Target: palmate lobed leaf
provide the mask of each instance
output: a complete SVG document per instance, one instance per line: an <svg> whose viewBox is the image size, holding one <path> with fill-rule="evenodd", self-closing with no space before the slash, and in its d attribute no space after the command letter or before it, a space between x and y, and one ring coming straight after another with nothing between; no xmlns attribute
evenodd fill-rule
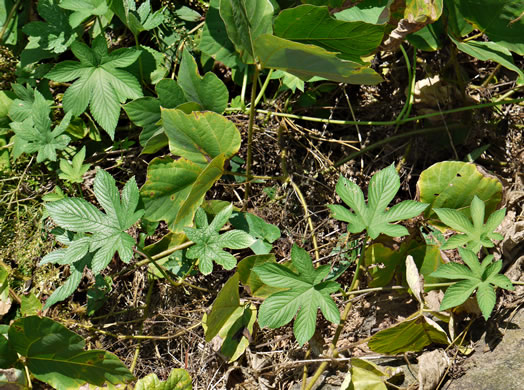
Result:
<svg viewBox="0 0 524 390"><path fill-rule="evenodd" d="M66 298L76 289L80 280L84 266L89 266L95 275L99 274L109 263L117 251L122 261L129 262L133 254L134 239L125 231L138 221L143 214L143 210L137 210L139 199L139 192L134 178L129 179L119 195L114 178L108 173L100 169L95 176L94 189L95 196L105 212L105 214L82 198L66 198L46 204L46 209L53 221L63 228L72 231L89 234L69 242L68 248L60 249L45 256L40 264L50 263L67 264L78 267L66 283L66 287L62 286L46 303L46 307Z"/></svg>
<svg viewBox="0 0 524 390"><path fill-rule="evenodd" d="M387 206L393 199L400 187L400 179L392 163L388 168L383 169L373 176L370 182L368 192L368 204L366 204L362 190L354 183L341 176L336 186L336 192L341 198L354 212L350 211L339 205L328 205L334 218L348 222L348 231L352 233L359 233L366 229L370 237L374 240L381 233L394 237L398 237L409 234L404 226L390 224L396 222L414 217L421 213L429 205L413 201L404 201L387 210Z"/></svg>
<svg viewBox="0 0 524 390"><path fill-rule="evenodd" d="M11 122L10 125L15 132L13 157L17 158L20 154L25 153L31 154L37 152L37 162L41 162L46 160L57 161L57 156L56 151L65 149L71 140L69 136L63 134L70 122L71 114L66 114L58 126L51 130L50 109L49 104L39 92L35 89L34 94L34 99L30 106L30 112L18 111L16 116L24 121L18 122ZM14 104L18 103L16 99Z"/></svg>
<svg viewBox="0 0 524 390"><path fill-rule="evenodd" d="M458 210L443 208L438 208L434 209L440 220L452 229L465 234L452 236L442 247L442 249L453 249L463 245L474 252L478 253L482 246L487 247L494 247L492 240L500 240L504 237L494 231L502 221L505 216L506 209L504 208L496 211L491 214L484 225L485 207L485 203L475 195L470 206L470 220Z"/></svg>
<svg viewBox="0 0 524 390"><path fill-rule="evenodd" d="M83 164L85 157L86 149L84 145L81 150L77 152L73 158L71 163L64 159L60 159L60 167L59 178L70 182L71 183L82 183L84 175L90 167L90 164Z"/></svg>
<svg viewBox="0 0 524 390"><path fill-rule="evenodd" d="M130 48L124 48L108 53L107 44L103 36L99 35L93 42L92 49L80 42L74 42L71 46L73 53L81 62L65 61L57 64L46 76L52 80L60 82L67 82L77 79L66 91L63 98L64 109L76 116L80 115L89 107L94 118L110 136L113 139L120 112L120 103L124 103L128 99L136 99L143 96L139 82L131 73L116 68L127 67L135 62L140 55L140 51Z"/></svg>
<svg viewBox="0 0 524 390"><path fill-rule="evenodd" d="M210 274L213 269L213 261L229 270L235 267L237 263L236 258L229 253L224 251L223 248L236 249L241 249L249 247L255 240L253 237L241 230L231 230L221 235L218 232L227 222L233 211L233 207L231 203L216 215L211 223L208 223L207 217L205 211L201 208L197 209L195 216L196 227L192 228L188 227L183 229L189 239L195 243L193 246L188 249L186 256L191 259L198 259L199 263L199 270L205 275Z"/></svg>
<svg viewBox="0 0 524 390"><path fill-rule="evenodd" d="M449 286L441 303L440 310L444 310L463 304L477 289L476 298L484 318L488 319L495 305L496 297L494 286L500 287L509 290L515 289L511 282L506 276L499 274L502 267L502 260L492 262L493 256L489 255L480 263L475 252L467 249L459 248L459 253L467 266L455 263L448 263L440 266L431 276L447 279L463 279Z"/></svg>
<svg viewBox="0 0 524 390"><path fill-rule="evenodd" d="M323 266L315 269L309 256L306 251L294 245L291 253L292 263L297 270L298 274L279 264L268 263L252 268L264 284L274 287L284 288L288 289L275 293L266 298L260 308L258 321L261 327L277 328L285 325L291 321L296 314L294 333L298 343L302 345L309 341L315 332L317 312L319 308L326 319L336 324L340 323L340 314L335 303L329 295L339 289L340 285L332 281L321 282L329 272L329 266Z"/></svg>

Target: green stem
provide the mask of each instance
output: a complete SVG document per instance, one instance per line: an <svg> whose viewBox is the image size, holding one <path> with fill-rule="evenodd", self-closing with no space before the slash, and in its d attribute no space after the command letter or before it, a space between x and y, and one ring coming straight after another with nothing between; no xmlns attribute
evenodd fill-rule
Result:
<svg viewBox="0 0 524 390"><path fill-rule="evenodd" d="M443 115L466 111L479 109L501 105L508 104L513 104L523 102L524 98L513 99L504 101L492 102L468 106L437 112L421 115L403 119L397 122L397 120L389 121L352 121L328 119L277 112L260 109L256 109L257 113L267 114L279 117L283 117L314 122L341 125L356 125L354 124L372 126L389 126L406 123Z"/></svg>
<svg viewBox="0 0 524 390"><path fill-rule="evenodd" d="M340 322L337 327L332 341L330 345L328 354L332 358L336 358L339 352L336 347L338 340L339 339L352 306L352 302L350 300L346 305L341 315ZM325 370L327 367L329 362L325 361L317 369L314 374L310 382L305 386L305 390L311 390L316 382ZM361 267L364 256L364 252L363 250L357 263L355 273L351 282L349 291L351 292L357 285ZM367 233L363 244L366 245L369 237L368 237Z"/></svg>
<svg viewBox="0 0 524 390"><path fill-rule="evenodd" d="M251 93L251 102L249 110L248 138L247 143L246 174L247 180L244 199L245 201L244 208L247 207L247 203L249 198L250 192L250 182L252 179L251 175L252 165L252 146L254 126L255 113L256 113L255 107L257 82L260 69L259 65L255 63L255 70L253 76L252 86Z"/></svg>
<svg viewBox="0 0 524 390"><path fill-rule="evenodd" d="M243 79L241 93L240 98L241 96L241 105L244 110L245 106L245 96L247 87L248 75L248 68L246 65L245 71L243 75Z"/></svg>
<svg viewBox="0 0 524 390"><path fill-rule="evenodd" d="M255 101L255 106L257 106L264 95L265 91L266 90L268 85L271 78L272 72L273 74L273 69L270 69L263 84Z"/></svg>
<svg viewBox="0 0 524 390"><path fill-rule="evenodd" d="M315 231L306 201L299 187L290 179L289 181L293 188L304 210L304 215L307 221L309 227L311 231L311 237L316 259L318 261L320 257L316 238Z"/></svg>
<svg viewBox="0 0 524 390"><path fill-rule="evenodd" d="M141 322L140 326L139 335L143 335L144 321L148 317L149 307L151 300L152 293L154 284L156 279L150 278L150 282L148 290L146 297L146 304L143 316L140 320ZM141 340L138 340L135 350L132 362L130 368L131 373L134 373L140 352L141 344Z"/></svg>
<svg viewBox="0 0 524 390"><path fill-rule="evenodd" d="M162 265L158 264L156 260L152 257L145 253L135 248L133 251L147 259L147 263L152 263L162 275L169 283L175 287L177 287L183 284L194 289L199 290L203 292L209 292L209 290L192 284L182 279L180 281L176 282L170 277L166 269ZM190 243L193 244L193 242Z"/></svg>
<svg viewBox="0 0 524 390"><path fill-rule="evenodd" d="M10 11L5 21L1 31L0 32L0 42L4 43L3 42L3 39L6 31L11 21L11 20L14 16L16 11L20 5L22 0L18 0L13 6Z"/></svg>
<svg viewBox="0 0 524 390"><path fill-rule="evenodd" d="M139 56L138 58L139 72L142 85L143 84L145 84L145 82L143 72L143 66L141 56ZM138 39L138 35L133 34L135 42L136 49L139 50L140 50L140 45Z"/></svg>
<svg viewBox="0 0 524 390"><path fill-rule="evenodd" d="M378 147L384 144L387 144L396 140L409 137L436 132L446 131L446 127L434 127L432 128L428 128L415 130L403 133L393 136L385 138L377 142L347 156L341 159L334 164L334 167L338 167L353 159L354 159L365 153ZM460 125L450 125L447 129L457 127Z"/></svg>
<svg viewBox="0 0 524 390"><path fill-rule="evenodd" d="M406 101L401 111L396 120L399 123L404 117L408 117L411 111L412 106L413 102L413 94L416 77L416 49L414 49L414 56L412 64L411 64L407 53L401 44L400 48L404 57L406 64L408 75L408 81L409 79L408 88L408 93Z"/></svg>

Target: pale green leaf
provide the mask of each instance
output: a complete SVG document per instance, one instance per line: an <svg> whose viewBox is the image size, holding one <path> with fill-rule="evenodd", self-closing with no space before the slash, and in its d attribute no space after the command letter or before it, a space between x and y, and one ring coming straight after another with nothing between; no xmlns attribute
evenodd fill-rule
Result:
<svg viewBox="0 0 524 390"><path fill-rule="evenodd" d="M484 224L485 206L484 202L475 195L472 201L470 208L471 221L463 214L460 211L451 209L434 209L441 221L458 232L464 233L468 240L462 236L454 240L448 241L441 249L449 249L456 248L458 244L467 244L467 248L477 253L482 246L487 247L493 247L492 240L496 240L500 239L499 234L493 231L503 219L505 215L505 209L498 210L495 214L495 218L490 216L489 223Z"/></svg>
<svg viewBox="0 0 524 390"><path fill-rule="evenodd" d="M113 139L120 112L120 104L129 99L135 99L143 96L140 85L134 76L128 72L117 68L127 66L135 62L140 54L140 51L129 48L121 48L107 55L107 43L104 37L100 35L93 42L93 47L89 48L85 44L76 42L72 46L73 52L83 66L82 71L76 70L65 72L73 67L74 61L67 61L67 65L59 63L48 73L47 77L56 81L67 79L71 80L78 78L66 91L63 99L64 109L77 116L84 112L89 104L92 116Z"/></svg>
<svg viewBox="0 0 524 390"><path fill-rule="evenodd" d="M479 307L482 313L485 320L487 321L490 316L492 311L495 306L496 300L496 294L493 288L489 282L485 282L480 284L477 288L476 297Z"/></svg>
<svg viewBox="0 0 524 390"><path fill-rule="evenodd" d="M273 68L283 70L299 77L302 79L307 80L315 76L321 77L337 82L353 84L375 85L382 81L381 76L367 66L351 61L341 59L334 53L317 46L304 44L273 36L274 35L265 34L258 37L255 43L256 52L262 66L266 68Z"/></svg>
<svg viewBox="0 0 524 390"><path fill-rule="evenodd" d="M184 93L187 101L192 101L198 103L205 109L219 113L223 113L227 105L229 98L229 93L227 88L223 82L212 72L208 72L202 77L200 76L196 62L187 49L184 49L181 62L177 81Z"/></svg>
<svg viewBox="0 0 524 390"><path fill-rule="evenodd" d="M192 385L191 378L185 369L178 368L174 368L171 372L167 380L163 382L159 380L156 374L152 373L138 380L135 385L134 390L192 390Z"/></svg>
<svg viewBox="0 0 524 390"><path fill-rule="evenodd" d="M478 286L480 282L479 280L471 279L462 280L454 284L447 288L446 292L440 306L440 310L445 310L453 307L458 306L465 302L473 292Z"/></svg>
<svg viewBox="0 0 524 390"><path fill-rule="evenodd" d="M223 247L231 249L241 249L249 247L255 240L255 239L245 232L240 230L231 230L221 235L220 239L220 243Z"/></svg>
<svg viewBox="0 0 524 390"><path fill-rule="evenodd" d="M162 109L162 121L164 129L169 140L170 151L176 155L182 156L187 159L199 164L207 164L209 160L223 154L225 158L230 158L239 151L241 138L240 133L234 124L222 116L213 112L193 112L187 115L180 110L172 109Z"/></svg>
<svg viewBox="0 0 524 390"><path fill-rule="evenodd" d="M212 310L207 317L206 324L207 328L205 334L205 338L207 342L211 341L219 332L220 330L237 308L240 307L239 286L239 276L236 272L226 283L219 292L213 304Z"/></svg>
<svg viewBox="0 0 524 390"><path fill-rule="evenodd" d="M294 245L291 254L293 266L297 269L298 274L279 264L271 263L265 263L252 269L262 282L270 286L287 289L284 291L276 292L264 300L259 311L259 323L261 327L278 328L290 322L295 315L297 315L294 325L294 335L301 346L308 341L315 333L317 312L319 308L327 319L334 323L340 323L340 314L334 302L329 294L335 292L341 286L333 281L321 282L327 275L329 267L314 268L310 257L305 251Z"/></svg>
<svg viewBox="0 0 524 390"><path fill-rule="evenodd" d="M387 205L392 201L400 186L400 180L393 164L373 176L370 182L368 192L368 204L366 205L362 191L356 184L342 177L337 181L336 192L341 198L355 213L345 210L340 206L329 206L334 213L335 218L348 222L348 231L352 233L361 233L365 228L372 239L377 238L381 233L395 237L403 236L408 234L407 229L401 226L390 224L393 222L414 217L421 213L428 205L412 201L405 201L396 205L390 210L386 210Z"/></svg>
<svg viewBox="0 0 524 390"><path fill-rule="evenodd" d="M418 316L412 319L403 321L396 325L378 332L372 336L368 343L368 347L373 351L377 353L394 355L412 351L415 352L421 351L425 347L433 343L448 345L448 339L446 334L441 328L437 328L423 316Z"/></svg>

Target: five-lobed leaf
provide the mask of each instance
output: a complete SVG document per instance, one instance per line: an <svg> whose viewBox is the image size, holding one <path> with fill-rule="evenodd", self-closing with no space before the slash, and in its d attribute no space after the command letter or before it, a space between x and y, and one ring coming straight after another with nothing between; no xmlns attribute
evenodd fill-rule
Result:
<svg viewBox="0 0 524 390"><path fill-rule="evenodd" d="M196 227L183 229L189 239L195 243L194 245L187 250L186 256L191 259L198 259L198 265L201 272L205 275L210 274L213 269L213 261L229 270L235 267L237 263L236 258L229 253L224 251L223 248L236 249L241 249L249 247L256 240L242 230L232 230L220 235L219 231L227 222L233 211L233 206L229 205L219 212L210 224L204 211L201 207L196 211L195 220Z"/></svg>
<svg viewBox="0 0 524 390"><path fill-rule="evenodd" d="M449 287L448 288L441 303L440 310L445 310L462 304L477 290L476 296L479 307L485 319L488 319L495 305L496 297L494 286L500 287L509 290L513 290L514 288L511 282L506 276L499 274L502 266L502 260L492 262L493 256L489 255L480 263L475 252L463 248L459 248L459 252L466 265L451 262L440 266L431 276L446 279L462 279Z"/></svg>
<svg viewBox="0 0 524 390"><path fill-rule="evenodd" d="M274 287L286 288L287 290L278 292L268 297L260 307L259 316L259 323L261 327L277 328L287 324L296 316L293 330L298 343L302 345L309 341L315 332L317 313L319 308L327 320L338 325L340 321L340 313L330 294L338 290L341 285L332 281L323 281L329 272L329 266L322 266L314 268L311 259L306 251L294 245L291 253L292 263L297 270L298 274L279 264L267 263L252 269L265 284Z"/></svg>
<svg viewBox="0 0 524 390"><path fill-rule="evenodd" d="M483 247L494 247L492 240L500 240L504 237L494 231L502 221L505 216L506 209L504 208L496 211L490 215L484 225L485 209L485 204L480 198L474 196L469 210L470 214L470 220L464 214L457 210L445 208L438 208L434 209L440 220L453 229L464 234L452 236L442 247L442 249L452 249L466 245L466 248L471 250L476 253Z"/></svg>
<svg viewBox="0 0 524 390"><path fill-rule="evenodd" d="M386 206L392 201L400 187L400 179L393 164L373 176L370 182L368 192L368 204L366 204L362 190L353 182L341 176L336 186L336 192L347 205L352 209L354 213L339 205L328 205L334 218L348 223L348 231L352 233L359 233L366 229L370 237L374 240L381 233L394 237L399 237L409 234L404 226L390 224L396 222L414 217L421 213L429 205L409 200L397 204L387 211Z"/></svg>
<svg viewBox="0 0 524 390"><path fill-rule="evenodd" d="M128 99L135 99L143 96L139 82L132 74L119 68L124 68L134 63L140 55L140 51L130 48L124 48L108 53L107 43L102 35L94 39L92 49L80 42L74 42L71 47L73 54L81 61L65 61L57 64L46 76L52 80L60 82L67 82L77 80L64 92L63 103L65 111L77 116L81 114L89 107L94 118L109 135L113 140L115 130L118 122L121 105Z"/></svg>

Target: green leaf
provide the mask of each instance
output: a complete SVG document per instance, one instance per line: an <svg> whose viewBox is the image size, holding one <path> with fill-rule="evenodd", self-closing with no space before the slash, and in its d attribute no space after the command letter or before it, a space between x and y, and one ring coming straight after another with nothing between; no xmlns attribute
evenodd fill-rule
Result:
<svg viewBox="0 0 524 390"><path fill-rule="evenodd" d="M209 160L214 158L221 154L227 159L231 157L239 151L241 139L240 133L234 124L223 116L213 112L193 112L187 115L180 110L172 109L163 109L161 114L163 126L169 140L169 145L171 153L175 155L181 156L197 164L207 164Z"/></svg>
<svg viewBox="0 0 524 390"><path fill-rule="evenodd" d="M261 327L277 328L286 325L297 314L293 330L298 343L302 345L309 341L315 332L317 312L319 307L327 320L336 324L340 323L340 314L336 305L329 294L337 291L340 285L332 281L322 282L329 272L329 267L323 266L315 269L309 256L306 251L294 245L291 253L292 263L297 270L298 274L279 264L267 263L253 269L262 282L270 286L288 289L273 294L263 301L259 313L259 323Z"/></svg>
<svg viewBox="0 0 524 390"><path fill-rule="evenodd" d="M520 55L524 55L524 44L521 37L524 36L524 19L521 18L523 10L521 1L515 0L458 0L453 2L459 14L458 18L463 18L471 23L482 32L486 34L490 40Z"/></svg>
<svg viewBox="0 0 524 390"><path fill-rule="evenodd" d="M258 50L254 48L254 43L261 34L272 34L272 19L274 10L273 6L269 0L221 0L219 8L220 15L224 23L229 38L235 46L237 52L239 52L244 63L253 63L253 58L259 55Z"/></svg>
<svg viewBox="0 0 524 390"><path fill-rule="evenodd" d="M72 160L72 163L64 159L60 159L60 168L59 177L71 183L83 183L83 175L90 169L90 164L83 164L85 157L86 149L84 145L80 151L76 153Z"/></svg>
<svg viewBox="0 0 524 390"><path fill-rule="evenodd" d="M74 11L70 17L69 22L73 28L78 26L86 19L91 16L102 16L108 13L109 10L107 0L61 0L59 4L61 8L69 10Z"/></svg>
<svg viewBox="0 0 524 390"><path fill-rule="evenodd" d="M478 286L476 295L478 304L481 311L485 320L487 321L496 304L496 294L493 288L489 282L484 282Z"/></svg>
<svg viewBox="0 0 524 390"><path fill-rule="evenodd" d="M0 265L0 302L4 303L8 300L9 296L9 283L8 279L9 275L8 271L5 269L3 265Z"/></svg>
<svg viewBox="0 0 524 390"><path fill-rule="evenodd" d="M430 204L425 213L426 218L435 218L434 208L449 208L463 211L464 215L468 215L467 211L475 195L486 203L486 214L489 215L495 211L502 198L502 183L495 177L487 173L480 167L472 163L468 163L457 161L445 161L433 165L427 169L423 171L417 183L417 191L421 202Z"/></svg>
<svg viewBox="0 0 524 390"><path fill-rule="evenodd" d="M151 221L165 221L168 225L170 230L177 232L182 231L183 227L190 224L197 209L202 202L205 194L221 176L224 162L223 156L216 156L204 169L199 165L185 159L173 160L169 158L156 158L148 165L147 181L141 189L141 194L145 207L145 218Z"/></svg>
<svg viewBox="0 0 524 390"><path fill-rule="evenodd" d="M262 218L250 213L246 213L234 212L230 220L231 224L236 228L244 231L253 237L257 239L250 247L254 252L256 254L264 254L269 253L272 249L272 243L281 237L280 229L276 226L265 222Z"/></svg>
<svg viewBox="0 0 524 390"><path fill-rule="evenodd" d="M484 223L485 207L484 202L475 195L469 208L471 220L467 219L461 212L451 209L433 209L442 222L456 231L463 233L465 235L459 235L460 240L449 240L446 244L442 246L442 249L451 249L456 248L460 245L467 244L467 248L476 253L483 247L493 247L492 240L500 240L502 237L494 231L502 221L505 215L506 209L498 210L491 215L485 225Z"/></svg>
<svg viewBox="0 0 524 390"><path fill-rule="evenodd" d="M343 390L387 390L388 388L385 383L388 378L387 374L381 371L382 367L377 366L371 362L361 359L355 358L351 358L350 362L351 362L349 373L340 389ZM343 387L347 380L351 380L347 387Z"/></svg>
<svg viewBox="0 0 524 390"><path fill-rule="evenodd" d="M396 325L378 332L372 336L368 343L368 347L373 351L377 353L392 355L399 354L406 352L417 352L423 350L423 348L433 343L448 345L449 341L447 335L442 328L425 316L418 316L412 319L403 321Z"/></svg>
<svg viewBox="0 0 524 390"><path fill-rule="evenodd" d="M65 52L78 36L77 31L69 26L68 15L59 5L57 0L43 0L38 2L37 9L38 13L45 21L36 21L28 23L22 28L23 32L29 36L30 46L32 41L36 41L39 49L46 52L42 58Z"/></svg>
<svg viewBox="0 0 524 390"><path fill-rule="evenodd" d="M253 305L247 304L237 310L224 325L218 334L218 336L223 340L220 352L230 360L227 361L232 362L238 359L242 355L249 345L257 315L256 309Z"/></svg>
<svg viewBox="0 0 524 390"><path fill-rule="evenodd" d="M328 205L334 218L348 222L348 231L352 233L361 233L365 228L372 239L376 238L382 233L394 237L408 235L407 229L399 225L394 225L390 223L418 216L428 205L412 201L405 201L398 204L389 210L385 209L392 200L400 187L400 180L393 164L373 176L370 182L368 190L368 205L366 205L362 191L356 184L341 176L336 186L336 192L347 205L353 209L355 213L350 212L341 206Z"/></svg>
<svg viewBox="0 0 524 390"><path fill-rule="evenodd" d="M11 343L0 333L0 369L7 369L13 366L18 360L18 356ZM4 387L9 389L9 385L5 385L2 377L0 375L0 387ZM14 386L13 389L17 389Z"/></svg>
<svg viewBox="0 0 524 390"><path fill-rule="evenodd" d="M256 51L262 66L266 68L271 68L280 69L293 74L305 80L317 76L338 82L353 84L375 85L383 81L381 76L368 67L354 62L345 60L338 58L336 53L330 52L318 46L304 44L273 36L274 35L265 34L258 37L255 43Z"/></svg>
<svg viewBox="0 0 524 390"><path fill-rule="evenodd" d="M202 77L200 76L196 62L187 49L184 49L177 80L185 95L187 101L193 101L199 104L205 109L219 113L223 113L227 105L229 98L229 93L227 88L223 82L212 72L208 72Z"/></svg>
<svg viewBox="0 0 524 390"><path fill-rule="evenodd" d="M112 6L118 16L125 25L129 28L133 35L137 36L140 32L152 30L164 22L164 14L162 9L152 12L150 2L149 0L143 2L137 10L134 2L127 0L120 0L114 2Z"/></svg>
<svg viewBox="0 0 524 390"><path fill-rule="evenodd" d="M90 111L94 118L110 136L113 140L120 113L120 103L124 103L128 99L135 99L143 96L140 85L136 78L129 72L117 69L126 67L135 62L140 55L140 51L130 48L123 48L107 54L107 43L103 36L98 36L93 42L93 48L89 48L84 43L74 42L71 47L73 52L80 62L68 61L57 64L46 76L52 80L61 82L77 79L66 91L63 98L64 109L77 116L83 113L89 104Z"/></svg>
<svg viewBox="0 0 524 390"><path fill-rule="evenodd" d="M83 276L83 272L86 266L88 266L91 264L92 256L91 254L87 254L80 260L73 263L70 267L70 274L68 278L65 283L56 289L46 301L44 306L44 310L50 307L56 303L62 301L66 299L74 293L80 284Z"/></svg>
<svg viewBox="0 0 524 390"><path fill-rule="evenodd" d="M71 118L71 114L66 114L61 123L51 131L51 120L49 119L50 109L42 95L35 91L35 99L31 107L32 109L31 116L26 119L22 122L13 122L9 125L15 133L15 147L18 151L14 153L16 159L20 153L32 154L37 151L37 162L41 162L46 160L57 161L57 156L56 151L65 149L71 140L69 136L63 134L69 124Z"/></svg>
<svg viewBox="0 0 524 390"><path fill-rule="evenodd" d="M167 380L163 382L159 380L156 374L152 373L141 379L137 381L135 385L134 390L192 390L191 378L186 370L178 368L172 370Z"/></svg>
<svg viewBox="0 0 524 390"><path fill-rule="evenodd" d="M303 5L283 10L275 20L274 25L274 35L296 42L315 45L323 48L328 51L340 53L339 58L356 62L361 62L361 57L371 54L380 44L383 36L384 28L377 25L360 22L350 22L334 19L326 6L322 7L310 5Z"/></svg>
<svg viewBox="0 0 524 390"><path fill-rule="evenodd" d="M253 270L256 267L268 263L276 263L275 254L265 254L261 255L255 255L246 257L237 264L237 271L239 274L241 284L242 283L252 296L260 298L266 298L276 292L284 290L284 288L271 287L263 283L258 276Z"/></svg>
<svg viewBox="0 0 524 390"><path fill-rule="evenodd" d="M478 286L479 282L478 280L462 280L454 284L447 288L444 298L443 298L440 306L440 310L445 310L453 307L458 306L465 302L472 294L475 289Z"/></svg>
<svg viewBox="0 0 524 390"><path fill-rule="evenodd" d="M211 311L207 317L206 324L205 338L207 342L211 341L219 332L236 310L240 307L239 286L239 274L235 273L224 285L218 294L213 304Z"/></svg>
<svg viewBox="0 0 524 390"><path fill-rule="evenodd" d="M21 303L20 311L23 317L24 316L37 315L42 309L42 304L39 300L34 293L27 294L20 297Z"/></svg>
<svg viewBox="0 0 524 390"><path fill-rule="evenodd" d="M514 63L510 50L503 46L494 42L482 42L470 40L466 42L459 42L450 36L450 38L459 50L482 61L494 61L510 70L516 72L521 79L524 79L524 72L518 67Z"/></svg>
<svg viewBox="0 0 524 390"><path fill-rule="evenodd" d="M353 22L357 22L359 21L372 24L383 25L389 21L390 14L389 9L391 2L390 0L363 0L357 4L334 14L334 17L338 20Z"/></svg>
<svg viewBox="0 0 524 390"><path fill-rule="evenodd" d="M455 263L448 263L441 266L431 275L449 279L463 279L448 287L441 303L440 310L445 310L459 305L463 303L470 297L476 288L477 290L477 301L485 319L488 319L494 307L496 298L493 285L510 290L514 290L513 286L508 278L498 273L502 267L502 261L492 263L493 256L488 256L480 263L475 252L473 252L467 249L459 248L459 252L467 267L463 265Z"/></svg>
<svg viewBox="0 0 524 390"><path fill-rule="evenodd" d="M373 280L369 283L370 287L382 287L392 283L394 277L398 284L406 285L405 274L405 260L407 256L412 256L419 271L424 277L425 283L437 283L443 281L439 278L430 274L436 270L443 262L439 246L433 245L427 245L414 240L410 240L401 244L398 250L394 250L380 243L376 243L366 248L364 255L364 261Z"/></svg>
<svg viewBox="0 0 524 390"><path fill-rule="evenodd" d="M101 386L107 383L114 384L127 383L134 379L133 375L115 355L102 350L93 350L85 351L85 342L80 336L48 318L41 318L34 315L16 320L9 328L8 339L17 353L24 357L29 370L38 380L42 381L55 388L78 388L86 383Z"/></svg>
<svg viewBox="0 0 524 390"><path fill-rule="evenodd" d="M220 0L211 0L209 3L209 8L207 12L204 26L202 30L202 35L199 46L199 49L204 53L223 63L230 68L243 68L244 66L235 50L235 47L227 35L225 24L221 17L219 12Z"/></svg>
<svg viewBox="0 0 524 390"><path fill-rule="evenodd" d="M50 112L51 102L45 99L37 89L33 89L29 87L24 87L18 84L13 84L12 87L17 98L12 103L9 107L8 113L13 122L22 122L29 118L31 118L35 110ZM47 106L47 108L43 107Z"/></svg>
<svg viewBox="0 0 524 390"><path fill-rule="evenodd" d="M195 243L194 245L187 250L186 256L191 259L199 259L199 270L206 275L212 272L213 267L212 263L213 261L224 266L227 269L231 269L236 266L236 259L228 253L223 251L224 248L235 249L241 249L249 247L255 240L246 233L240 230L231 230L220 235L219 231L228 220L232 212L232 206L231 204L218 213L209 225L204 210L199 208L194 220L197 221L197 227L193 228L184 228L184 231L189 239Z"/></svg>
<svg viewBox="0 0 524 390"><path fill-rule="evenodd" d="M69 248L57 251L44 257L41 263L54 262L65 264L70 264L84 258L85 265L90 265L94 274L99 274L108 264L117 251L121 260L128 263L133 255L132 249L135 243L134 239L125 231L137 222L143 214L143 210L137 210L139 199L139 192L134 177L127 181L120 196L114 180L110 174L100 169L96 175L94 183L94 193L96 198L105 211L105 214L83 199L75 198L67 198L46 204L46 209L52 219L60 226L68 230L91 234L71 242ZM67 288L61 288L52 295L53 299L49 298L45 306L48 307L59 300L63 300L75 290L80 280L83 265L79 265L77 270L80 275L68 282ZM86 248L88 244L90 253L86 256Z"/></svg>

